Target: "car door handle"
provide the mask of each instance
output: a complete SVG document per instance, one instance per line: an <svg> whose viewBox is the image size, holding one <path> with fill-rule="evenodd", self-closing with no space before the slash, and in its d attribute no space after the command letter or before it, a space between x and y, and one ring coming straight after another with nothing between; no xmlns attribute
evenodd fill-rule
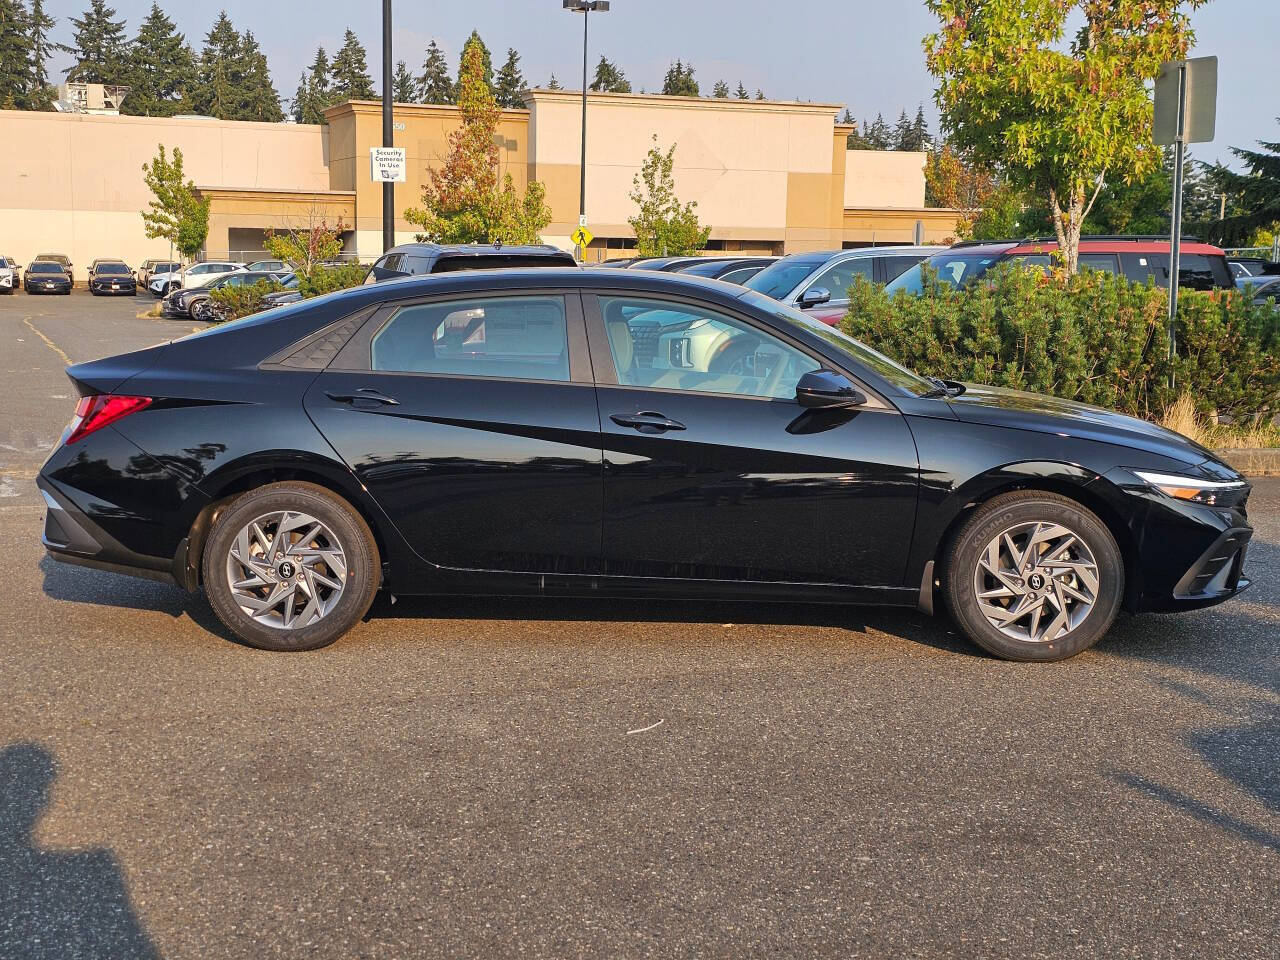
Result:
<svg viewBox="0 0 1280 960"><path fill-rule="evenodd" d="M399 401L373 388L358 388L355 393L326 392L326 396L333 401L343 403L352 403L363 400L389 405L399 405Z"/></svg>
<svg viewBox="0 0 1280 960"><path fill-rule="evenodd" d="M650 411L642 411L635 414L614 414L610 416L611 420L620 426L631 427L646 433L662 432L669 430L686 430L685 424L666 417L661 413Z"/></svg>

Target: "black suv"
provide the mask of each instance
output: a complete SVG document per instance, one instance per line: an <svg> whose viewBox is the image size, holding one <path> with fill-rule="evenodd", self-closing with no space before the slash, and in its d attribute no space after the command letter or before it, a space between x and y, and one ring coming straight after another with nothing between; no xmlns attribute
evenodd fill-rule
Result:
<svg viewBox="0 0 1280 960"><path fill-rule="evenodd" d="M364 282L370 284L398 277L470 270L516 267L561 267L578 265L572 255L551 245L506 246L499 243L488 245L469 244L445 245L430 243L412 243L398 246L387 252L375 262Z"/></svg>

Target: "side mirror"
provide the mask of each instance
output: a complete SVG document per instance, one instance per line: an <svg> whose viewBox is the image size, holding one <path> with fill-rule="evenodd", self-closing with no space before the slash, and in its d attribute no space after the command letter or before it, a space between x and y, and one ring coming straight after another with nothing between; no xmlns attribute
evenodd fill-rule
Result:
<svg viewBox="0 0 1280 960"><path fill-rule="evenodd" d="M801 309L807 309L827 302L832 298L829 289L818 287L811 287L802 293L797 303Z"/></svg>
<svg viewBox="0 0 1280 960"><path fill-rule="evenodd" d="M859 391L848 378L841 374L830 370L818 370L805 373L796 384L796 399L801 406L811 409L837 409L863 406L867 401L866 395Z"/></svg>

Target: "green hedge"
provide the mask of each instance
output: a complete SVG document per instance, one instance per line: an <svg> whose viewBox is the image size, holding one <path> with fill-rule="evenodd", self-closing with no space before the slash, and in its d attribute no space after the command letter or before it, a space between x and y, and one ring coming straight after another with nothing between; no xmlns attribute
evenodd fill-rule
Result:
<svg viewBox="0 0 1280 960"><path fill-rule="evenodd" d="M334 266L316 267L310 276L300 275L299 291L305 299L357 286L363 283L369 268L356 262Z"/></svg>
<svg viewBox="0 0 1280 960"><path fill-rule="evenodd" d="M1280 407L1280 312L1273 304L1257 306L1236 291L1182 292L1179 302L1178 355L1172 363L1178 389L1169 390L1170 361L1167 356L1167 291L1148 285L1133 285L1123 278L1090 271L1066 279L1012 266L993 271L982 283L960 290L927 276L923 295L887 295L883 288L859 278L850 289L851 304L841 329L920 373L1054 395L1149 417L1157 416L1180 394L1188 391L1202 413L1245 418L1275 413Z"/></svg>
<svg viewBox="0 0 1280 960"><path fill-rule="evenodd" d="M237 286L227 285L210 291L210 298L217 311L219 321L229 321L263 310L262 299L268 294L278 292L284 289L281 285L272 281L262 280L248 286Z"/></svg>

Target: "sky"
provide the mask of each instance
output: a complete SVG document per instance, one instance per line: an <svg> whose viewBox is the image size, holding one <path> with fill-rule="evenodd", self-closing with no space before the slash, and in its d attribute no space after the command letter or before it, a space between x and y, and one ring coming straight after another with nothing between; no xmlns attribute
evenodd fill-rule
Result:
<svg viewBox="0 0 1280 960"><path fill-rule="evenodd" d="M904 107L911 116L922 102L934 130L933 81L925 67L921 42L938 24L919 0L812 0L798 5L778 0L613 0L610 12L590 15L590 59L592 67L602 53L622 67L635 90L659 91L668 65L678 58L693 64L704 95L719 78L771 97L847 105L859 122L881 113L891 123ZM427 43L433 39L443 48L455 73L462 41L476 28L491 50L496 70L511 46L519 52L526 83L544 87L553 73L566 89L581 89L582 16L562 10L560 0L393 0L393 55L419 74ZM1253 146L1256 140L1280 140L1279 108L1270 92L1280 25L1280 0L1213 0L1192 15L1197 37L1192 56L1219 56L1217 139L1191 148L1197 159L1233 161L1229 146ZM268 56L279 94L287 100L297 88L299 75L322 44L332 57L349 26L365 45L375 83L380 82L381 10L380 0L223 0L222 4L167 0L161 4L198 51L221 6L240 30L251 29ZM88 0L46 0L46 11L59 20L53 35L63 43L71 40L71 19L88 7ZM133 36L152 0L111 0Z"/></svg>

